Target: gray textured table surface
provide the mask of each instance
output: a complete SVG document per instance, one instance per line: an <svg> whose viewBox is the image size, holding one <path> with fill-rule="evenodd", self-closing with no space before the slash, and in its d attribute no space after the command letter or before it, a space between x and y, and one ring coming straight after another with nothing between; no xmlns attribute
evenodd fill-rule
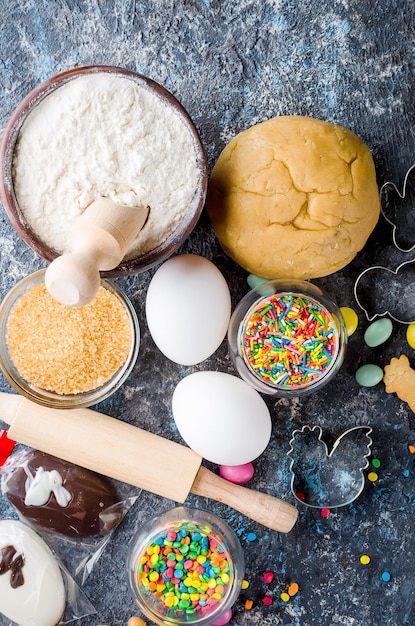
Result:
<svg viewBox="0 0 415 626"><path fill-rule="evenodd" d="M326 0L189 1L17 0L1 3L0 50L0 129L22 97L40 82L59 71L84 64L109 64L133 69L155 79L172 92L188 110L199 131L212 167L224 145L239 131L281 113L308 115L342 124L357 133L373 150L379 184L392 180L400 186L415 154L414 61L414 9L412 1ZM415 352L406 345L404 325L395 324L392 339L376 352L363 345L363 330L368 324L360 312L360 325L350 342L345 363L332 386L302 400L266 400L274 420L271 444L257 462L251 486L294 502L290 490L287 452L290 432L306 423L318 424L333 437L361 423L373 427L373 454L382 461L378 482L368 483L358 501L323 518L318 510L301 508L297 527L287 536L271 532L224 506L190 495L188 503L211 507L238 532L246 556L246 577L251 583L235 605L231 626L277 625L412 626L415 622L414 458L407 447L415 444L413 412L395 396L386 394L382 383L371 389L360 388L353 377L357 366L370 361L382 366L404 349L413 363ZM170 398L177 382L192 371L213 369L233 373L225 342L213 357L194 368L183 368L167 361L156 349L146 327L144 308L146 291L153 271L119 280L137 308L143 335L138 363L122 390L95 408L180 442L171 414ZM126 584L124 569L127 543L138 524L152 513L174 504L144 491L101 555L83 589L98 613L78 621L79 626L124 623L136 612ZM393 251L390 229L382 219L363 252L344 270L319 281L342 305L356 307L352 285L360 271L375 263L395 267L409 256ZM0 297L21 278L45 264L15 234L4 212L0 212ZM246 273L225 257L204 217L180 251L200 253L215 262L231 285L233 306L247 290ZM281 602L280 593L294 580L300 584L300 592L288 603ZM15 517L5 501L0 497L0 516ZM270 569L276 576L270 585L264 584L263 573ZM371 555L371 563L364 568L358 559L364 553ZM253 598L254 604L250 611L244 608L245 598ZM274 599L270 607L261 602L266 593ZM391 573L390 583L380 580L383 570ZM0 390L11 391L4 378L0 377ZM250 532L256 533L256 541L247 540Z"/></svg>

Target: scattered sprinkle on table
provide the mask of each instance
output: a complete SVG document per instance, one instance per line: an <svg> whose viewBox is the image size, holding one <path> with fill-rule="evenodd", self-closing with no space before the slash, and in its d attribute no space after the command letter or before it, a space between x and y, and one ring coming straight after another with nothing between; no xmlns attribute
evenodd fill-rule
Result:
<svg viewBox="0 0 415 626"><path fill-rule="evenodd" d="M289 596L291 597L295 596L298 592L299 590L299 586L297 582L292 582L288 588L288 590L287 591Z"/></svg>
<svg viewBox="0 0 415 626"><path fill-rule="evenodd" d="M412 454L414 454L415 452L415 445L409 444L408 447L409 452Z"/></svg>
<svg viewBox="0 0 415 626"><path fill-rule="evenodd" d="M273 602L272 598L269 596L264 596L262 600L263 604L267 606L271 606Z"/></svg>
<svg viewBox="0 0 415 626"><path fill-rule="evenodd" d="M404 469L403 472L403 476L405 477L409 477L410 473L408 469Z"/></svg>
<svg viewBox="0 0 415 626"><path fill-rule="evenodd" d="M282 592L280 595L281 600L284 602L289 602L290 598L290 595L286 592Z"/></svg>
<svg viewBox="0 0 415 626"><path fill-rule="evenodd" d="M382 580L385 582L389 582L391 579L391 575L388 571L384 571L381 576Z"/></svg>
<svg viewBox="0 0 415 626"><path fill-rule="evenodd" d="M321 516L325 518L329 517L329 516L331 512L329 508L325 507L321 509Z"/></svg>
<svg viewBox="0 0 415 626"><path fill-rule="evenodd" d="M370 562L371 561L370 556L364 554L360 556L360 563L363 565L368 565Z"/></svg>
<svg viewBox="0 0 415 626"><path fill-rule="evenodd" d="M312 298L290 293L281 293L260 299L247 313L241 326L240 341L242 355L247 366L263 383L279 388L302 388L320 379L331 369L338 352L338 335L335 321L327 309Z"/></svg>
<svg viewBox="0 0 415 626"><path fill-rule="evenodd" d="M250 584L245 578L242 582L241 587L241 589L245 590L245 589L249 588Z"/></svg>
<svg viewBox="0 0 415 626"><path fill-rule="evenodd" d="M247 539L250 543L251 542L255 541L257 539L257 535L253 532L250 532L249 534L248 532Z"/></svg>
<svg viewBox="0 0 415 626"><path fill-rule="evenodd" d="M246 610L251 610L253 606L253 600L251 599L246 599L245 602L244 606Z"/></svg>
<svg viewBox="0 0 415 626"><path fill-rule="evenodd" d="M378 474L375 472L369 472L368 475L368 480L372 482L376 482L378 479Z"/></svg>
<svg viewBox="0 0 415 626"><path fill-rule="evenodd" d="M267 584L271 583L274 578L274 573L270 571L268 571L264 573L263 578L266 584L267 582Z"/></svg>
<svg viewBox="0 0 415 626"><path fill-rule="evenodd" d="M374 468L378 469L381 465L381 461L377 458L373 458L372 460L372 464Z"/></svg>
<svg viewBox="0 0 415 626"><path fill-rule="evenodd" d="M97 388L109 379L126 361L130 349L132 337L130 322L126 309L117 296L101 286L95 299L90 303L81 307L68 307L54 300L48 292L43 282L32 287L18 299L12 309L8 320L6 340L11 359L22 377L28 382L40 388L64 395L81 393Z"/></svg>

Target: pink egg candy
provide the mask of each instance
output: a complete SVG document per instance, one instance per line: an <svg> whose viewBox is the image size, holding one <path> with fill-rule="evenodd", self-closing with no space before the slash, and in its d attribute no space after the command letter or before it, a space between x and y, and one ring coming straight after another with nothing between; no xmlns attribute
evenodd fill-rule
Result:
<svg viewBox="0 0 415 626"><path fill-rule="evenodd" d="M232 611L230 608L223 616L214 622L213 622L212 626L224 626L228 624L232 618Z"/></svg>
<svg viewBox="0 0 415 626"><path fill-rule="evenodd" d="M220 465L219 470L220 476L225 479L231 482L238 484L242 484L246 483L251 480L254 474L254 468L252 463L249 462L244 464L231 466L232 465Z"/></svg>

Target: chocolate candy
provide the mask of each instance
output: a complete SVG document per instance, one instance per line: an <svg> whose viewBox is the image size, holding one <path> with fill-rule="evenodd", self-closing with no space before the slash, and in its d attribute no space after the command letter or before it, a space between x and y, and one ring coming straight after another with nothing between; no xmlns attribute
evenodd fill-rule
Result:
<svg viewBox="0 0 415 626"><path fill-rule="evenodd" d="M6 468L2 483L3 493L20 516L34 527L70 537L93 537L108 534L121 519L123 515L123 507L111 482L100 475L60 459L35 450L30 450L13 459Z"/></svg>

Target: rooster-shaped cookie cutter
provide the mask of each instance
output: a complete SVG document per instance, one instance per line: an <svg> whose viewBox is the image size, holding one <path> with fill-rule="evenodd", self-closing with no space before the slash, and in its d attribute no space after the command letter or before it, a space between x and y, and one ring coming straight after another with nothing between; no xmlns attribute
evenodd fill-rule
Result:
<svg viewBox="0 0 415 626"><path fill-rule="evenodd" d="M365 476L363 470L369 466L368 458L371 453L372 440L370 436L372 428L368 426L358 426L345 431L334 443L330 452L322 437L322 429L318 426L305 425L299 430L295 430L290 441L290 449L286 455L291 459L290 470L292 475L291 484L292 493L298 501L310 507L319 508L335 508L345 506L354 501L361 493L365 484Z"/></svg>

